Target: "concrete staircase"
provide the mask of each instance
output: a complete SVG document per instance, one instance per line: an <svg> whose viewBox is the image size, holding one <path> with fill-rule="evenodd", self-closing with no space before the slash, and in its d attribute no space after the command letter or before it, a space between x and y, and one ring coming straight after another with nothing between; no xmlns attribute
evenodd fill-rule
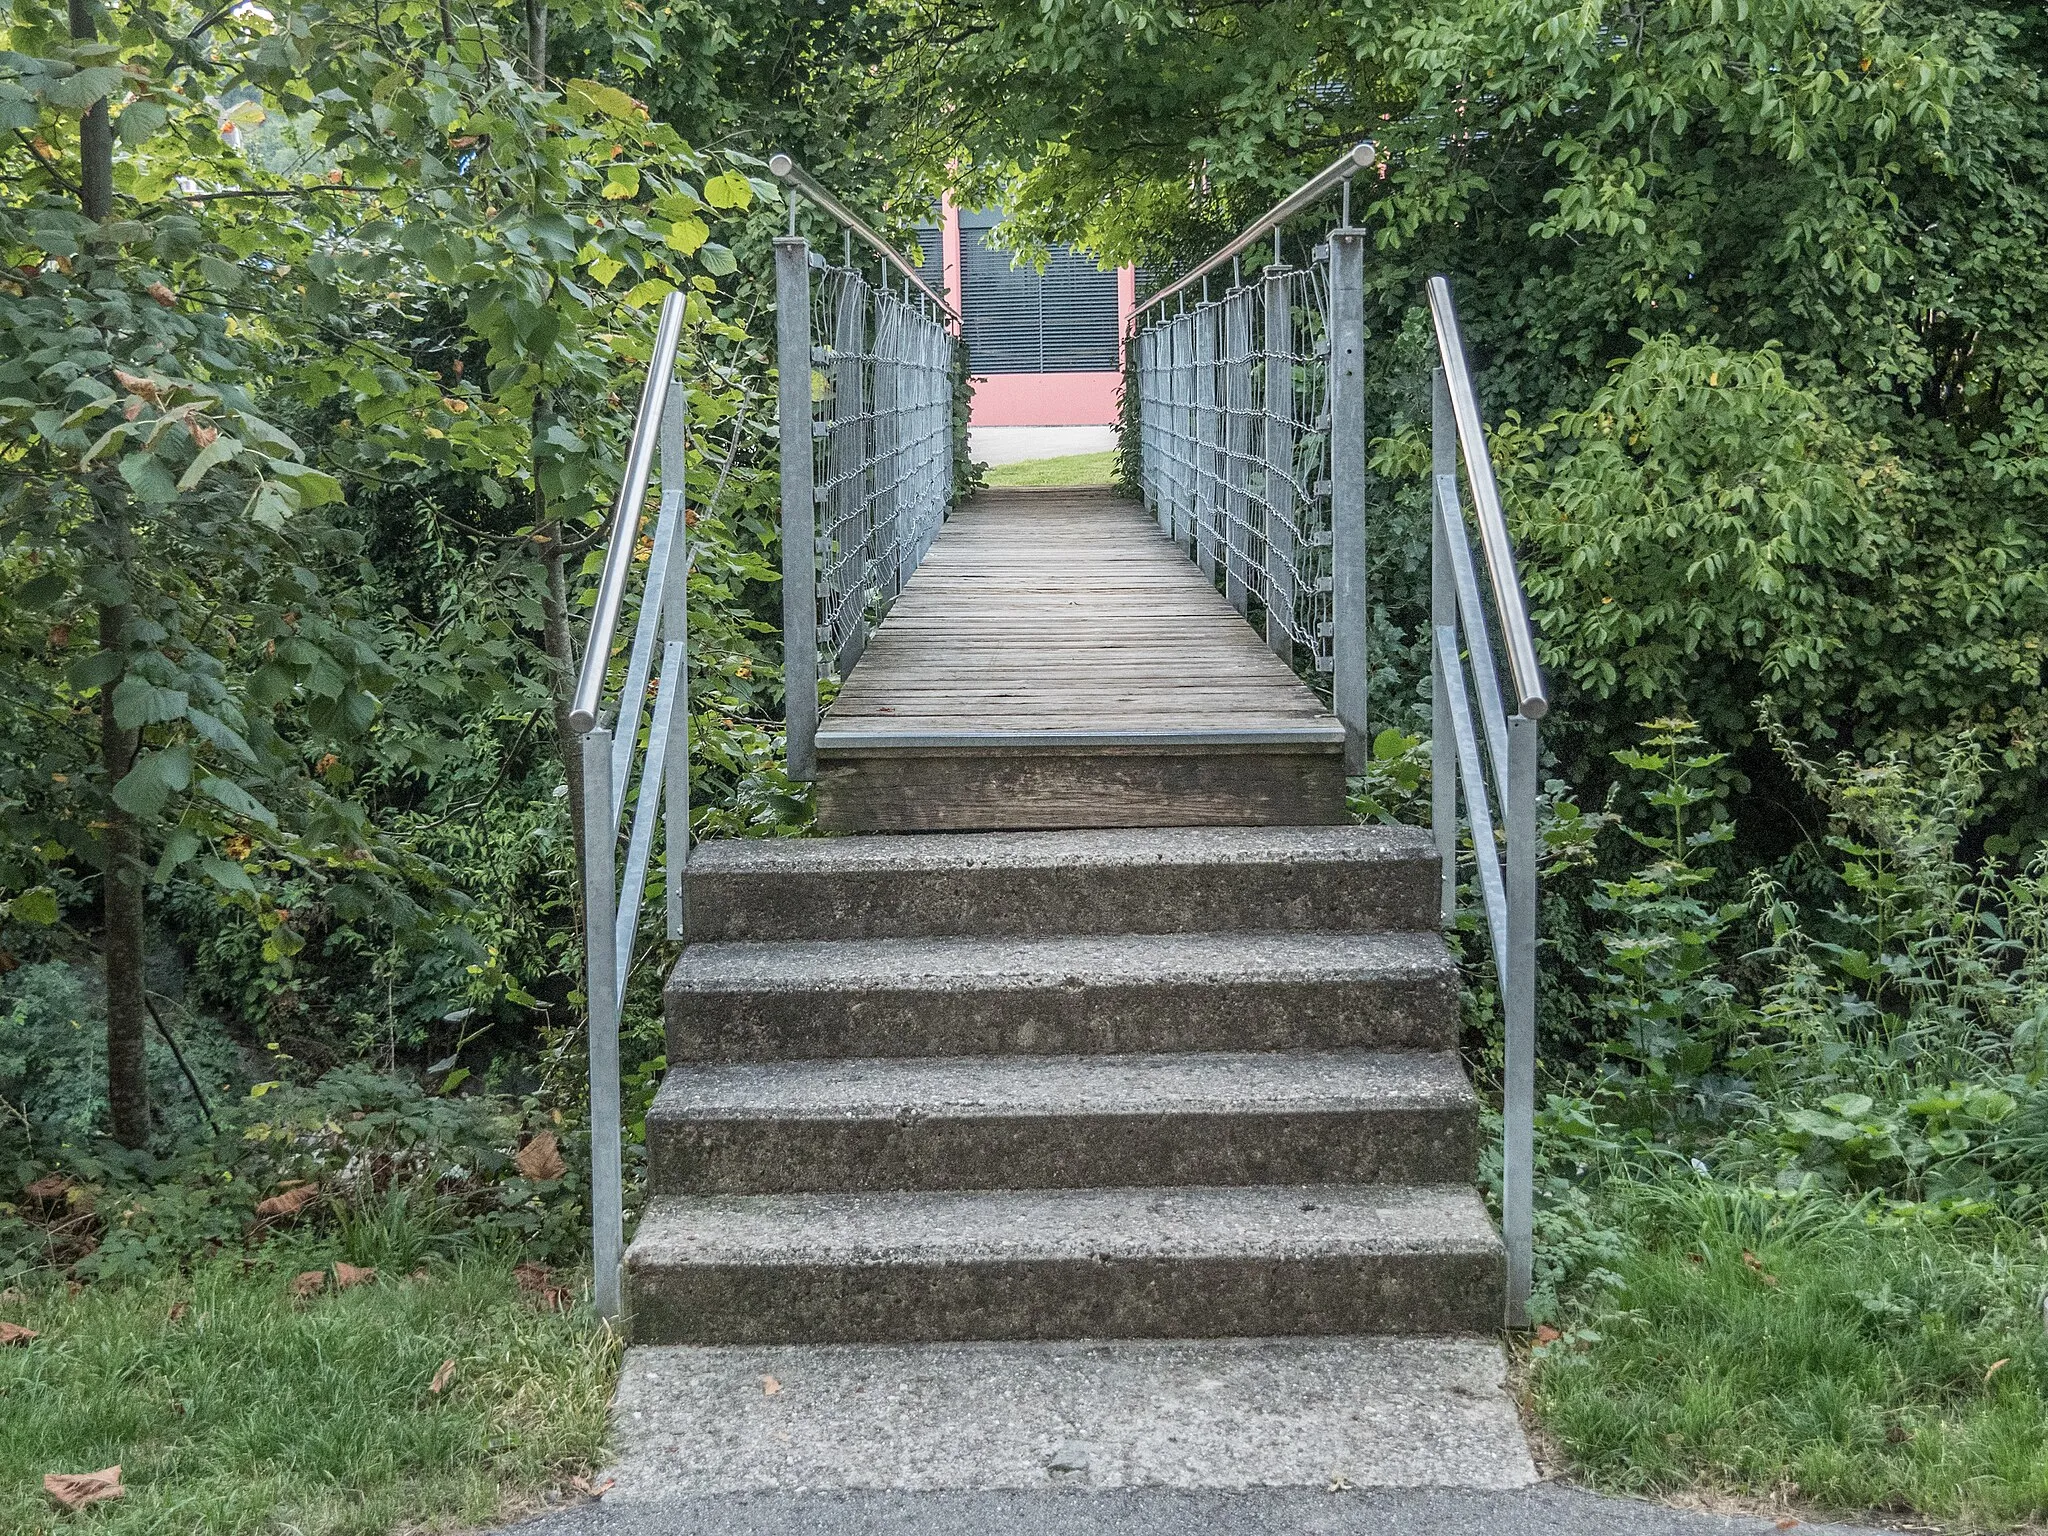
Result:
<svg viewBox="0 0 2048 1536"><path fill-rule="evenodd" d="M1492 1334L1502 1321L1504 1270L1499 1240L1473 1188L1477 1106L1456 1059L1457 976L1436 927L1437 866L1426 834L1404 828L1214 828L712 842L694 852L687 891L691 940L667 990L669 1072L648 1122L651 1198L625 1262L630 1335L635 1345L834 1345L1037 1340Z"/></svg>

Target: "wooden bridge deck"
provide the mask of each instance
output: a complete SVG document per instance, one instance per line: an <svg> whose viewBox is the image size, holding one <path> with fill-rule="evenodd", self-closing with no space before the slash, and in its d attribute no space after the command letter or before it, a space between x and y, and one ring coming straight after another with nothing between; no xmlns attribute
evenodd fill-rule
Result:
<svg viewBox="0 0 2048 1536"><path fill-rule="evenodd" d="M1137 504L1098 491L986 491L956 510L822 721L817 740L819 824L832 831L1209 824L1329 824L1343 818L1342 728Z"/></svg>

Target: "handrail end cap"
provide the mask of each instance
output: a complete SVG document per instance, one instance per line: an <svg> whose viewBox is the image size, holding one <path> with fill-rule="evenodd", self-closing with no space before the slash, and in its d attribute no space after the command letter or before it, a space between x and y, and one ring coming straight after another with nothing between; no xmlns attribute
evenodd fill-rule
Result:
<svg viewBox="0 0 2048 1536"><path fill-rule="evenodd" d="M768 166L772 174L780 178L787 178L794 168L793 158L785 152L776 152L769 157Z"/></svg>
<svg viewBox="0 0 2048 1536"><path fill-rule="evenodd" d="M1549 710L1548 700L1540 695L1520 701L1518 711L1525 719L1540 720L1548 714Z"/></svg>
<svg viewBox="0 0 2048 1536"><path fill-rule="evenodd" d="M1374 161L1376 154L1375 145L1370 141L1363 141L1354 146L1349 155L1353 164L1362 169L1370 166Z"/></svg>
<svg viewBox="0 0 2048 1536"><path fill-rule="evenodd" d="M572 709L569 716L569 722L571 729L580 735L589 733L596 725L596 717L594 712Z"/></svg>

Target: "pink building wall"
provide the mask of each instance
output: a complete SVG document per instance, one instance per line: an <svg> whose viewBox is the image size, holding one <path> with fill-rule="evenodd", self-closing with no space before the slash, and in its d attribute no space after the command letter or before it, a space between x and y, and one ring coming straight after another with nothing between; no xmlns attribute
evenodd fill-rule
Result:
<svg viewBox="0 0 2048 1536"><path fill-rule="evenodd" d="M1124 340L1135 303L1135 273L1127 266L1118 271L1118 322L1119 371L975 375L971 424L975 426L1048 426L1113 425L1117 422ZM957 303L965 304L962 276L961 229L957 207L948 199L944 205L943 266L947 293Z"/></svg>

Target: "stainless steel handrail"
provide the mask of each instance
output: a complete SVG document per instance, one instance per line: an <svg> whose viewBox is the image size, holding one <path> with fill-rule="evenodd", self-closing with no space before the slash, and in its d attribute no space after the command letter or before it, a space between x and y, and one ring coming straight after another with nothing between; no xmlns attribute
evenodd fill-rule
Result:
<svg viewBox="0 0 2048 1536"><path fill-rule="evenodd" d="M770 157L768 165L773 174L792 185L812 202L873 248L956 326L962 323L958 311L938 292L927 283L900 253L868 224L801 168L790 155L778 152Z"/></svg>
<svg viewBox="0 0 2048 1536"><path fill-rule="evenodd" d="M1447 277L1438 274L1427 281L1427 293L1462 454L1511 675L1518 698L1518 712L1529 719L1540 719L1548 710L1547 691L1535 650L1533 635L1483 427L1455 304Z"/></svg>
<svg viewBox="0 0 2048 1536"><path fill-rule="evenodd" d="M1289 194L1222 248L1172 284L1138 303L1132 313L1132 325L1146 310L1192 288L1205 275L1249 249L1254 242L1372 164L1376 153L1372 142L1361 142Z"/></svg>
<svg viewBox="0 0 2048 1536"><path fill-rule="evenodd" d="M684 300L681 292L671 292L664 300L647 375L628 450L626 469L614 510L613 527L590 624L586 648L570 710L570 725L578 732L588 732L597 722L611 649L625 595L660 428L666 408L682 327Z"/></svg>

